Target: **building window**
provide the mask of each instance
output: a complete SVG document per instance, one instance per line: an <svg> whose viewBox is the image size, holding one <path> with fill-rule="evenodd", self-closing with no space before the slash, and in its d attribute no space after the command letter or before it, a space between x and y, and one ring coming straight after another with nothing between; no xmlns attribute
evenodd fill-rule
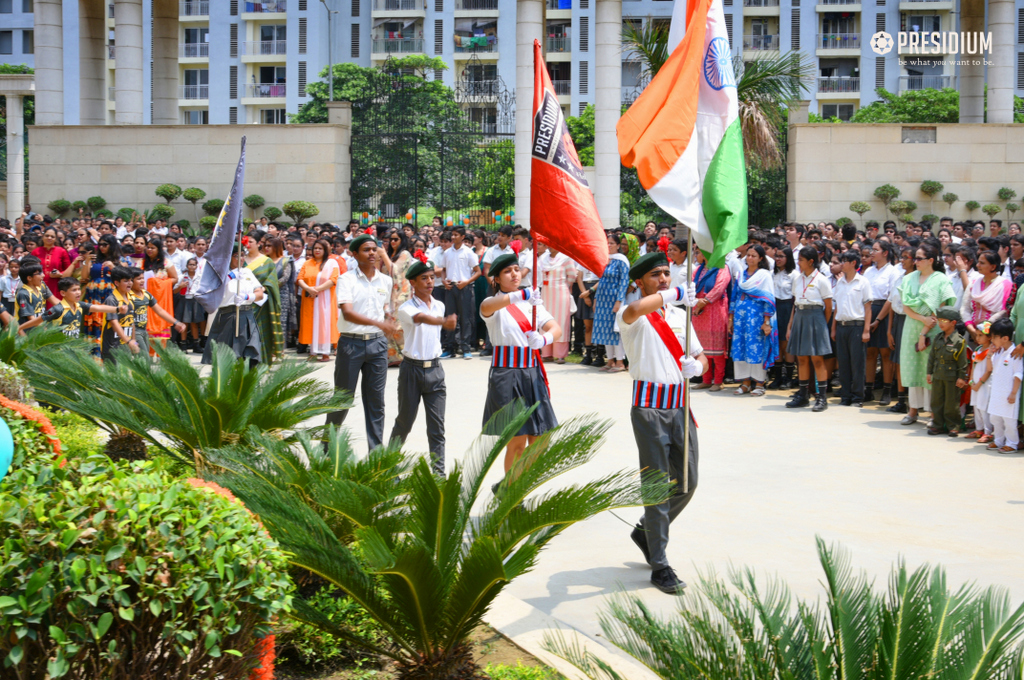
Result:
<svg viewBox="0 0 1024 680"><path fill-rule="evenodd" d="M209 99L209 73L208 69L184 69L184 84L182 87L182 99Z"/></svg>
<svg viewBox="0 0 1024 680"><path fill-rule="evenodd" d="M0 55L11 55L13 52L13 31L7 30L9 31L0 31Z"/></svg>
<svg viewBox="0 0 1024 680"><path fill-rule="evenodd" d="M22 0L22 13L26 14L30 14L34 13L33 0Z"/></svg>
<svg viewBox="0 0 1024 680"><path fill-rule="evenodd" d="M182 46L182 57L191 57L196 58L209 56L209 27L200 27L198 28L186 28L184 31L184 43Z"/></svg>
<svg viewBox="0 0 1024 680"><path fill-rule="evenodd" d="M286 124L286 110L282 108L280 109L260 109L260 122L263 124Z"/></svg>
<svg viewBox="0 0 1024 680"><path fill-rule="evenodd" d="M209 110L183 110L183 124L188 125L204 125L209 124Z"/></svg>
<svg viewBox="0 0 1024 680"><path fill-rule="evenodd" d="M13 0L0 0L0 14L11 14L13 11Z"/></svg>
<svg viewBox="0 0 1024 680"><path fill-rule="evenodd" d="M854 111L854 104L822 104L821 109L822 118L829 119L836 117L843 121L848 121L852 118Z"/></svg>
<svg viewBox="0 0 1024 680"><path fill-rule="evenodd" d="M22 30L22 54L34 54L34 30Z"/></svg>

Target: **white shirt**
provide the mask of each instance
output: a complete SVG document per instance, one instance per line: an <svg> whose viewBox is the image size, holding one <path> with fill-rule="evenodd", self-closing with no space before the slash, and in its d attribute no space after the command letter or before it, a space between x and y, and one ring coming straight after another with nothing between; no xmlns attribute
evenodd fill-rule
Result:
<svg viewBox="0 0 1024 680"><path fill-rule="evenodd" d="M824 306L824 300L832 297L832 288L827 278L818 271L814 271L810 276L804 276L798 269L793 271L792 290L796 305L813 305Z"/></svg>
<svg viewBox="0 0 1024 680"><path fill-rule="evenodd" d="M862 274L869 283L871 287L872 300L887 300L894 284L897 285L902 275L902 267L897 267L887 262L881 269L873 265L865 268Z"/></svg>
<svg viewBox="0 0 1024 680"><path fill-rule="evenodd" d="M517 346L524 347L528 345L526 335L512 315L507 306L488 317L482 317L488 331L491 342L495 346ZM537 313L536 330L542 329L547 322L553 320L553 316L549 313L542 303L536 307ZM533 307L527 302L518 302L513 304L521 311L528 321L532 320L532 313ZM498 293L499 296L505 293Z"/></svg>
<svg viewBox="0 0 1024 680"><path fill-rule="evenodd" d="M352 304L352 311L377 321L383 321L389 306L393 283L390 277L374 269L372 279L368 279L357 266L339 277L337 283L337 302L339 306L346 303ZM374 326L356 324L346 321L343 314L338 315L338 330L343 333L370 334L380 333L380 329Z"/></svg>
<svg viewBox="0 0 1024 680"><path fill-rule="evenodd" d="M437 263L445 272L445 278L453 282L467 281L472 275L473 269L479 265L475 251L463 243L462 247L458 248L453 247L445 251L441 262Z"/></svg>
<svg viewBox="0 0 1024 680"><path fill-rule="evenodd" d="M725 263L730 272L731 278L734 281L739 280L742 272L746 267L744 262L738 251L734 250L727 254L725 259Z"/></svg>
<svg viewBox="0 0 1024 680"><path fill-rule="evenodd" d="M901 315L905 313L900 288L905 271L902 267L897 267L897 272L899 273L899 277L895 279L894 284L888 298L893 313Z"/></svg>
<svg viewBox="0 0 1024 680"><path fill-rule="evenodd" d="M835 321L863 321L865 317L865 304L869 305L873 301L870 282L861 274L855 274L853 281L848 281L845 275L841 276L837 282L834 292L835 310Z"/></svg>
<svg viewBox="0 0 1024 680"><path fill-rule="evenodd" d="M963 302L965 289L958 270L954 273L948 274L956 299L956 308L960 309ZM984 276L972 268L967 271L968 281L968 287L972 287L976 280Z"/></svg>
<svg viewBox="0 0 1024 680"><path fill-rule="evenodd" d="M529 272L522 275L520 286L524 288L533 288L533 249L528 249L521 252L518 259L518 262L521 272Z"/></svg>
<svg viewBox="0 0 1024 680"><path fill-rule="evenodd" d="M399 307L396 316L404 334L404 342L403 355L410 358L423 361L435 359L441 356L441 326L414 322L412 318L418 314L424 314L443 319L445 308L444 303L432 298L429 304L425 303L414 295Z"/></svg>
<svg viewBox="0 0 1024 680"><path fill-rule="evenodd" d="M588 283L597 282L600 278L596 274L585 268L576 263L575 265L582 273L582 281Z"/></svg>
<svg viewBox="0 0 1024 680"><path fill-rule="evenodd" d="M262 286L250 269L243 267L228 272L227 280L224 286L224 293L218 308L233 307L239 305L245 305L256 304L261 307L267 299L266 295L259 301L255 301L255 291Z"/></svg>
<svg viewBox="0 0 1024 680"><path fill-rule="evenodd" d="M1008 403L1007 399L1012 390L1014 378L1024 378L1024 359L1012 359L1012 347L995 354L991 355L993 369L989 381L991 388L987 410L988 414L1008 418L1018 418L1020 405L1019 403L1020 395L1019 389L1017 400L1012 404Z"/></svg>
<svg viewBox="0 0 1024 680"><path fill-rule="evenodd" d="M435 267L443 267L442 261L443 253L445 252L442 246L432 246L427 249L426 254L428 261L432 262ZM435 279L434 287L436 288L443 285L442 277L437 276Z"/></svg>
<svg viewBox="0 0 1024 680"><path fill-rule="evenodd" d="M507 246L503 249L496 244L486 250L483 259L483 263L490 265L498 256L509 254L515 254L515 251L509 246Z"/></svg>
<svg viewBox="0 0 1024 680"><path fill-rule="evenodd" d="M624 323L623 314L627 308L624 304L616 315L616 319L625 353L629 361L629 373L633 379L665 384L682 384L685 379L680 368L647 317L642 315L631 324ZM686 312L676 307L669 305L662 308L667 322L685 351L686 345ZM690 333L690 356L695 357L704 351L695 333Z"/></svg>
<svg viewBox="0 0 1024 680"><path fill-rule="evenodd" d="M775 296L777 300L789 300L793 299L792 289L793 285L793 277L794 272L790 272L780 269L773 274L773 281L775 292Z"/></svg>
<svg viewBox="0 0 1024 680"><path fill-rule="evenodd" d="M176 269L179 275L183 274L186 270L187 262L195 256L182 250L176 250L173 254L165 250L165 261Z"/></svg>

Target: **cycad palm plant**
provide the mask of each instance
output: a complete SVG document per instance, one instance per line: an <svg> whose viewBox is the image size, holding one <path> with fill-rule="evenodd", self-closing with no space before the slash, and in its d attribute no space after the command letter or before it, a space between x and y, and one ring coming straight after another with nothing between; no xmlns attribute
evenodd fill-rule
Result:
<svg viewBox="0 0 1024 680"><path fill-rule="evenodd" d="M71 349L81 350L87 346L85 342L69 338L60 329L48 325L36 328L24 335L19 335L17 322L12 322L0 332L0 363L16 366L22 368L30 355L45 349L47 357L55 353L59 349L55 345L64 345L60 348L61 352Z"/></svg>
<svg viewBox="0 0 1024 680"><path fill-rule="evenodd" d="M701 575L698 593L682 596L678 616L665 620L651 613L638 596L617 595L601 618L601 628L610 641L667 680L920 680L1019 680L1022 676L1022 637L1024 633L1024 605L1012 610L1006 590L966 586L950 593L943 568L923 566L910 573L902 560L894 567L886 594L876 594L868 577L852 570L848 553L818 541L818 552L825 575L826 599L824 606L797 601L795 609L788 587L774 578L762 592L750 569L730 573L731 588L713 575ZM558 636L548 636L546 646L584 671L590 679L621 680L621 676L590 652Z"/></svg>
<svg viewBox="0 0 1024 680"><path fill-rule="evenodd" d="M153 446L181 462L202 466L204 452L244 440L253 432L269 433L289 440L295 437L295 429L306 420L350 405L348 399L309 375L315 370L304 363L287 363L272 371L263 363L251 369L246 361L238 360L229 346L215 345L210 373L204 378L183 352L174 347L155 346L161 362L155 364L146 357L124 353L117 362L100 365L82 352L48 352L45 358L31 356L26 369L37 399L77 414L112 432L129 431L149 441Z"/></svg>
<svg viewBox="0 0 1024 680"><path fill-rule="evenodd" d="M483 677L471 657L467 639L504 586L533 567L541 550L565 528L607 509L660 502L668 497L670 484L649 476L642 481L635 472L619 472L589 483L527 496L557 476L590 461L610 424L587 418L574 419L547 433L529 447L509 474L500 494L491 498L473 515L486 473L530 414L513 404L494 417L503 434L490 446L479 440L464 464L456 463L446 478L436 476L425 458L413 463L405 479L405 504L393 508L388 521L377 521L355 528L356 547L347 545L323 519L323 496L310 503L303 496L252 473L231 472L215 478L238 495L289 555L292 564L319 575L360 603L391 637L394 647L379 649L322 619L300 601L296 606L305 620L347 640L395 659L402 679L440 680Z"/></svg>

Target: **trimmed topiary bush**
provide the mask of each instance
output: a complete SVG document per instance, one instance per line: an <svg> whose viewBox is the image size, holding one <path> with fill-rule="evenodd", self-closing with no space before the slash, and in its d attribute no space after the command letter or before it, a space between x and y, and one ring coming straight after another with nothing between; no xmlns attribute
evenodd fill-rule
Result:
<svg viewBox="0 0 1024 680"><path fill-rule="evenodd" d="M265 200L261 195L253 194L245 197L243 200L246 206L250 208L253 212L253 218L257 210L265 205Z"/></svg>
<svg viewBox="0 0 1024 680"><path fill-rule="evenodd" d="M160 219L169 220L176 212L174 207L167 204L158 204L151 209L147 214L147 221L151 222Z"/></svg>
<svg viewBox="0 0 1024 680"><path fill-rule="evenodd" d="M99 217L107 218L114 217L114 213L112 211L105 209L100 209L94 212L94 216Z"/></svg>
<svg viewBox="0 0 1024 680"><path fill-rule="evenodd" d="M214 216L206 215L201 218L199 222L202 229L211 230L211 231L215 228L218 218Z"/></svg>
<svg viewBox="0 0 1024 680"><path fill-rule="evenodd" d="M129 222L133 219L133 215L137 214L137 210L133 208L124 207L117 211L116 215L121 218L127 222Z"/></svg>
<svg viewBox="0 0 1024 680"><path fill-rule="evenodd" d="M158 196L164 199L168 204L183 194L180 186L173 184L162 184L156 188L155 193Z"/></svg>
<svg viewBox="0 0 1024 680"><path fill-rule="evenodd" d="M93 196L86 199L86 204L94 213L106 207L107 203L103 197L99 196Z"/></svg>
<svg viewBox="0 0 1024 680"><path fill-rule="evenodd" d="M312 203L305 201L291 201L284 204L282 207L283 212L294 220L295 224L301 224L304 219L310 218L319 214L319 209Z"/></svg>
<svg viewBox="0 0 1024 680"><path fill-rule="evenodd" d="M184 190L182 195L184 199L194 203L194 204L206 197L206 192L196 187L192 187Z"/></svg>
<svg viewBox="0 0 1024 680"><path fill-rule="evenodd" d="M86 201L74 201L71 205L71 210L77 215L80 210L85 211L87 207Z"/></svg>
<svg viewBox="0 0 1024 680"><path fill-rule="evenodd" d="M64 199L57 199L47 204L47 207L53 215L55 217L60 217L69 210L71 209L71 203Z"/></svg>
<svg viewBox="0 0 1024 680"><path fill-rule="evenodd" d="M950 210L952 209L952 205L960 199L957 194L951 192L947 192L942 195L941 200L947 204Z"/></svg>
<svg viewBox="0 0 1024 680"><path fill-rule="evenodd" d="M844 216L837 219L835 225L841 230L845 225L854 223L849 217Z"/></svg>
<svg viewBox="0 0 1024 680"><path fill-rule="evenodd" d="M191 225L190 221L186 219L178 219L174 224L178 225L183 232L190 229Z"/></svg>
<svg viewBox="0 0 1024 680"><path fill-rule="evenodd" d="M921 222L928 222L934 225L936 225L940 220L939 216L932 214L925 214L921 216Z"/></svg>
<svg viewBox="0 0 1024 680"><path fill-rule="evenodd" d="M993 218L1001 212L1003 208L996 204L987 204L981 207L982 212L989 216L990 219Z"/></svg>
<svg viewBox="0 0 1024 680"><path fill-rule="evenodd" d="M83 461L71 460L66 468L36 464L4 481L0 506L0 592L0 655L11 677L36 680L52 678L122 680L149 678L243 678L262 661L263 645L258 643L271 632L271 621L291 610L291 582L287 575L285 558L276 544L240 504L187 481L152 472L149 464L115 465L100 457Z"/></svg>
<svg viewBox="0 0 1024 680"><path fill-rule="evenodd" d="M282 213L281 209L271 206L264 209L263 213L268 219L272 221L276 220L281 217Z"/></svg>
<svg viewBox="0 0 1024 680"><path fill-rule="evenodd" d="M211 199L202 204L202 209L207 215L216 217L220 214L225 202L221 199Z"/></svg>
<svg viewBox="0 0 1024 680"><path fill-rule="evenodd" d="M965 203L965 208L970 212L972 212L980 207L980 203L974 200L970 200Z"/></svg>

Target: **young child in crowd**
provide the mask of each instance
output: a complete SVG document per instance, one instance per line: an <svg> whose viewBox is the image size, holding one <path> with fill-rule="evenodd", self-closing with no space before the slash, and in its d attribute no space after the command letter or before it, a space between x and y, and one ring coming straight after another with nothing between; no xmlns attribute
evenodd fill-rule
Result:
<svg viewBox="0 0 1024 680"><path fill-rule="evenodd" d="M81 303L81 285L77 278L65 277L58 282L58 290L62 298L61 303L52 307L42 315L44 321L51 322L62 330L67 337L80 337L83 315L100 312L116 314L126 312L128 306L123 304L120 308L99 304Z"/></svg>
<svg viewBox="0 0 1024 680"><path fill-rule="evenodd" d="M113 288L103 304L123 310L115 313L108 313L101 338L101 356L104 362L108 361L116 363L117 358L116 351L125 347L133 353L139 353L139 346L134 337L135 328L134 309L129 292L133 280L132 272L127 268L118 266L111 270L110 276Z"/></svg>
<svg viewBox="0 0 1024 680"><path fill-rule="evenodd" d="M18 274L20 263L16 260L9 262L6 256L0 256L0 291L0 302L8 314L14 314L15 310L15 304L16 292L21 283Z"/></svg>
<svg viewBox="0 0 1024 680"><path fill-rule="evenodd" d="M931 346L928 359L926 379L931 388L931 405L933 425L926 431L930 435L948 434L951 438L958 436L961 419L960 412L961 390L967 386L968 355L965 340L956 330L956 325L960 320L959 311L954 307L948 306L937 309L936 315L941 334L936 337Z"/></svg>
<svg viewBox="0 0 1024 680"><path fill-rule="evenodd" d="M985 321L976 325L978 346L972 355L972 365L970 386L971 390L971 398L970 403L973 408L974 416L975 430L965 437L969 439L977 439L979 444L987 444L993 441L993 426L987 411L989 398L991 390L989 356L994 350L989 333L992 323Z"/></svg>
<svg viewBox="0 0 1024 680"><path fill-rule="evenodd" d="M130 297L134 307L135 337L140 349L146 356L150 356L150 348L148 334L148 311L150 307L156 315L175 328L179 334L184 332L185 325L179 322L170 314L159 305L153 295L146 290L145 274L141 269L133 267L129 269L133 277L130 292Z"/></svg>
<svg viewBox="0 0 1024 680"><path fill-rule="evenodd" d="M993 323L990 329L991 342L996 351L988 357L991 387L987 409L987 413L993 424L994 440L986 447L1007 454L1016 453L1019 442L1018 431L1018 419L1020 408L1017 400L1021 387L1021 381L1024 376L1024 359L1012 357L1014 346L1013 340L1014 326L1010 320L1004 318Z"/></svg>
<svg viewBox="0 0 1024 680"><path fill-rule="evenodd" d="M18 290L16 296L17 316L20 332L24 333L43 322L42 314L46 311L47 302L52 306L60 303L43 284L43 269L38 260L33 258L26 261L19 270L19 275L22 285Z"/></svg>

